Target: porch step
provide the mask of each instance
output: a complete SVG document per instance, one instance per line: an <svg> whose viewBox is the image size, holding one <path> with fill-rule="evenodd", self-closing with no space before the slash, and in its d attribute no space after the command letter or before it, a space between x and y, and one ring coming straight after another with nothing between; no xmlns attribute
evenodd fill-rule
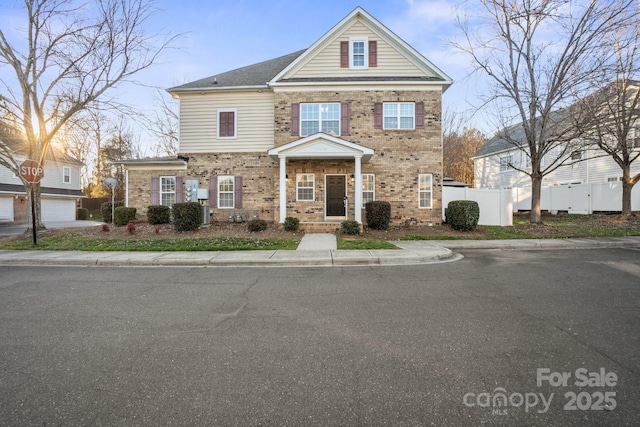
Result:
<svg viewBox="0 0 640 427"><path fill-rule="evenodd" d="M333 233L341 228L341 222L300 222L300 229L306 233Z"/></svg>

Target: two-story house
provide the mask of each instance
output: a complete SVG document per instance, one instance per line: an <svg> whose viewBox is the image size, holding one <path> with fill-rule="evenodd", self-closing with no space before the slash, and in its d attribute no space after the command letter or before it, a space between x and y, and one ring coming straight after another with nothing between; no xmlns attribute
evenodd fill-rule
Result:
<svg viewBox="0 0 640 427"><path fill-rule="evenodd" d="M41 184L41 218L43 223L54 221L72 221L76 219L76 209L79 198L85 197L81 190L80 173L83 163L66 155L52 146L44 162L44 174ZM8 168L0 165L0 222L26 222L28 218L28 201L24 185L19 177ZM25 139L21 134L5 126L0 126L0 144L9 148L18 164L27 159Z"/></svg>
<svg viewBox="0 0 640 427"><path fill-rule="evenodd" d="M391 203L393 223L441 221L442 158L441 113L442 94L452 82L448 76L359 6L308 48L288 55L209 77L169 89L180 105L179 153L177 157L125 161L127 180L126 202L144 214L148 205L179 203L197 185L198 200L209 205L221 220L235 210L257 211L261 218L282 223L287 216L297 217L303 224L331 223L350 218L362 222L364 204L375 199Z"/></svg>

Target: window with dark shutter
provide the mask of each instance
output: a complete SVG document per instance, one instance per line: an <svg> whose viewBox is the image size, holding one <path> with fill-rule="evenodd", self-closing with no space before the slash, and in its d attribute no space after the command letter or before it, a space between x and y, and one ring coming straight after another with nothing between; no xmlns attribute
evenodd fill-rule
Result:
<svg viewBox="0 0 640 427"><path fill-rule="evenodd" d="M209 178L209 206L212 207L218 207L218 185L217 176L213 175L212 174Z"/></svg>
<svg viewBox="0 0 640 427"><path fill-rule="evenodd" d="M340 131L342 136L350 136L349 123L350 119L349 112L349 102L341 102L341 118Z"/></svg>
<svg viewBox="0 0 640 427"><path fill-rule="evenodd" d="M235 111L219 111L219 123L218 136L221 138L231 138L235 137Z"/></svg>
<svg viewBox="0 0 640 427"><path fill-rule="evenodd" d="M300 132L300 103L292 103L291 106L291 136L299 136Z"/></svg>
<svg viewBox="0 0 640 427"><path fill-rule="evenodd" d="M183 177L178 176L175 178L176 182L175 197L175 201L176 203L180 203L184 202L183 189Z"/></svg>
<svg viewBox="0 0 640 427"><path fill-rule="evenodd" d="M369 41L369 67L377 67L377 41Z"/></svg>
<svg viewBox="0 0 640 427"><path fill-rule="evenodd" d="M153 205L159 205L160 203L160 188L159 177L152 177L151 180L151 200L150 204Z"/></svg>
<svg viewBox="0 0 640 427"><path fill-rule="evenodd" d="M375 103L374 108L374 128L377 129L382 129L383 125L383 104L381 103Z"/></svg>
<svg viewBox="0 0 640 427"><path fill-rule="evenodd" d="M234 179L234 207L239 209L243 208L243 202L242 198L243 194L243 186L242 188L243 181L243 177L241 176L235 176Z"/></svg>
<svg viewBox="0 0 640 427"><path fill-rule="evenodd" d="M417 102L415 105L416 124L415 128L424 128L424 103L422 102Z"/></svg>
<svg viewBox="0 0 640 427"><path fill-rule="evenodd" d="M341 41L340 44L340 64L341 68L349 68L349 42L347 41Z"/></svg>

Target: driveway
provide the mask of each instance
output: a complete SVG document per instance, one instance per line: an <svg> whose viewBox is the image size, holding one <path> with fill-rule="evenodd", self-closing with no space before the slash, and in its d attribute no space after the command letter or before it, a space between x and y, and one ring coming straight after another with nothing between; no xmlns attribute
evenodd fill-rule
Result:
<svg viewBox="0 0 640 427"><path fill-rule="evenodd" d="M96 226L102 224L101 222L91 221L86 221L62 221L46 222L45 225L48 229L79 228L90 227ZM28 229L30 224L25 222L21 223L11 222L0 222L0 236L18 235L23 233Z"/></svg>

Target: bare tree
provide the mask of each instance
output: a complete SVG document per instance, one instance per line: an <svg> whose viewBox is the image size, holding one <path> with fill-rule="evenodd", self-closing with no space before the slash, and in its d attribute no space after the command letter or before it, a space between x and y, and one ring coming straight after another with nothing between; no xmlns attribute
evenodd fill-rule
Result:
<svg viewBox="0 0 640 427"><path fill-rule="evenodd" d="M601 72L593 76L590 83L595 90L593 94L580 98L580 104L588 120L584 120L578 123L581 129L584 140L593 145L597 151L602 150L606 155L611 157L621 169L622 183L622 214L631 215L631 195L633 187L640 179L640 173L631 175L631 166L640 156L640 63L640 22L637 11L631 10L632 18L629 26L616 28L604 48L614 53L612 61L601 68Z"/></svg>
<svg viewBox="0 0 640 427"><path fill-rule="evenodd" d="M178 154L178 135L179 117L177 109L177 103L165 93L159 91L155 99L156 107L152 116L147 119L145 127L158 139L155 147L156 155L161 156L165 155L172 156Z"/></svg>
<svg viewBox="0 0 640 427"><path fill-rule="evenodd" d="M142 0L106 0L84 3L73 0L24 0L24 20L20 27L10 30L0 23L0 62L13 71L12 78L0 78L0 85L2 116L11 118L10 125L24 132L29 157L44 163L49 146L63 126L77 114L98 99L114 104L115 100L106 98L108 90L152 65L160 54L174 38L148 34L144 27L153 12L152 3ZM0 149L0 163L17 173L15 156L10 150ZM30 202L35 203L38 226L42 226L40 218L40 187L36 184L33 198ZM17 41L8 36L14 30L21 31L24 38ZM31 188L24 181L25 189Z"/></svg>
<svg viewBox="0 0 640 427"><path fill-rule="evenodd" d="M477 129L468 127L468 121L464 115L454 112L446 111L443 116L443 171L444 175L458 181L470 184L474 183L474 164L471 158L487 141L487 137Z"/></svg>
<svg viewBox="0 0 640 427"><path fill-rule="evenodd" d="M458 22L464 36L464 41L456 43L457 47L469 55L476 69L488 77L492 84L487 102L494 106L501 123L498 136L527 155L526 167L515 168L530 176L532 187L531 223L541 223L540 198L543 178L564 164L575 147L567 143L576 139L577 131L570 123L580 115L567 107L575 101L573 94L587 92L590 77L606 60L601 54L611 55L601 49L609 33L615 28L628 25L630 18L629 10L634 10L637 0L588 1L564 0L481 0L470 5L480 4L481 11L474 11L480 18L479 22L460 16Z"/></svg>

